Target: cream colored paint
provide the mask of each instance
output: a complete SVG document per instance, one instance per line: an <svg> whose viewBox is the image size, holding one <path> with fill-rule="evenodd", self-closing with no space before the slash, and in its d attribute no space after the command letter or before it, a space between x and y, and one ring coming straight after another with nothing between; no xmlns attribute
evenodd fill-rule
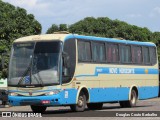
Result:
<svg viewBox="0 0 160 120"><path fill-rule="evenodd" d="M24 42L39 41L44 41L59 40L64 41L64 38L69 34L46 34L42 35L36 35L24 37L18 39L13 42Z"/></svg>

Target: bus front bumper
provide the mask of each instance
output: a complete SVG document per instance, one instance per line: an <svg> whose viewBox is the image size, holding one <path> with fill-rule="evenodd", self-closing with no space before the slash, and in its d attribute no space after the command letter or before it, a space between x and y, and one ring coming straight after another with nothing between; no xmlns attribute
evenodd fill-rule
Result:
<svg viewBox="0 0 160 120"><path fill-rule="evenodd" d="M67 105L76 104L77 89L73 88L71 89L67 89L63 90L58 93L50 95L46 95L34 96L35 95L31 96L25 96L12 94L11 96L11 91L9 91L9 97L8 95L9 103L12 106L32 105L40 105L45 106L43 105L48 106L58 106Z"/></svg>
<svg viewBox="0 0 160 120"><path fill-rule="evenodd" d="M45 106L43 105L48 106L57 106L62 105L62 100L60 96L61 95L56 94L58 95L46 96L9 96L9 104L13 106L18 106L33 105L38 105L42 106L40 105Z"/></svg>

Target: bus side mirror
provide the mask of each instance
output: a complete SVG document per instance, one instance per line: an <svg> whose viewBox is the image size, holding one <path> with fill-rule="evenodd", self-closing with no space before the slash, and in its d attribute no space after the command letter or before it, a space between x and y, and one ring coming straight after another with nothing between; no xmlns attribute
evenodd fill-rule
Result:
<svg viewBox="0 0 160 120"><path fill-rule="evenodd" d="M68 63L70 63L68 54L66 52L62 52L63 64L63 75L65 76L69 76L69 72L70 64Z"/></svg>

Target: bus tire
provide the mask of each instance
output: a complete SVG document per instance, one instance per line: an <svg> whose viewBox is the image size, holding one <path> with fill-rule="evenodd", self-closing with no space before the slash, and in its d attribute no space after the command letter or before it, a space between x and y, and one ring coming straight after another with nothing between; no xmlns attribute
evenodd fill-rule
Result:
<svg viewBox="0 0 160 120"><path fill-rule="evenodd" d="M133 88L131 92L131 96L130 100L126 101L121 101L119 102L121 107L123 108L127 107L131 107L129 108L134 107L135 107L137 102L138 96L135 90Z"/></svg>
<svg viewBox="0 0 160 120"><path fill-rule="evenodd" d="M34 113L44 113L47 107L45 106L39 106L31 105L31 108Z"/></svg>
<svg viewBox="0 0 160 120"><path fill-rule="evenodd" d="M122 108L125 108L126 107L125 103L126 105L126 101L120 101L119 103Z"/></svg>
<svg viewBox="0 0 160 120"><path fill-rule="evenodd" d="M103 103L88 103L87 105L88 109L93 110L101 110L103 106Z"/></svg>
<svg viewBox="0 0 160 120"><path fill-rule="evenodd" d="M83 112L85 110L86 102L86 95L81 91L79 95L77 104L71 105L70 106L71 110L75 112Z"/></svg>

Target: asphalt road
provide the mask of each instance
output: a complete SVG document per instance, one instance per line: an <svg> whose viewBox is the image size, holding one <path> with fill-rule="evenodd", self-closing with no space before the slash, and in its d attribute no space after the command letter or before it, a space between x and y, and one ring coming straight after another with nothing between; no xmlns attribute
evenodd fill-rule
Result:
<svg viewBox="0 0 160 120"><path fill-rule="evenodd" d="M160 98L156 98L154 99L144 100L138 101L137 106L133 108L121 108L119 104L117 103L105 103L102 110L94 110L96 111L89 110L86 108L85 112L72 112L69 107L48 107L46 111L42 116L41 118L33 118L38 120L41 119L53 119L54 116L55 118L54 120L58 119L59 120L60 118L63 119L70 119L77 120L81 119L82 116L83 118L83 120L86 119L91 119L95 120L99 119L103 120L104 119L116 119L120 120L125 118L123 117L126 116L129 120L133 118L134 120L137 119L143 119L147 120L154 119L160 119ZM4 108L0 108L0 111L3 112L22 113L28 114L32 114L32 112L29 106L21 106L19 107L14 107ZM1 120L6 119L1 117L0 117L0 120L3 119ZM17 120L22 118L20 118L16 117L15 119ZM127 116L131 116L132 117L127 117ZM146 116L148 117L144 117L144 115ZM159 117L156 117L157 116Z"/></svg>

